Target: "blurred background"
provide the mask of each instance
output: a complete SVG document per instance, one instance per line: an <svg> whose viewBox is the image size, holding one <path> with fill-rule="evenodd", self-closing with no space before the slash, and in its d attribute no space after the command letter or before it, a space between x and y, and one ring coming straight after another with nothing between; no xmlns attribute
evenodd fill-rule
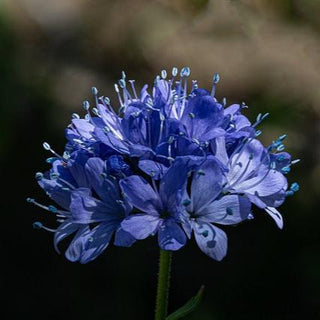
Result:
<svg viewBox="0 0 320 320"><path fill-rule="evenodd" d="M245 112L252 121L259 112L271 112L270 118L264 122L262 139L266 144L280 134L287 133L287 150L302 160L289 176L290 182L298 181L302 190L280 207L286 224L281 232L266 215L257 214L255 220L228 229L229 249L226 259L219 263L208 258L191 242L182 250L174 254L171 292L169 309L173 311L195 294L202 283L206 285L205 296L200 308L186 319L217 320L240 319L319 319L320 297L319 215L320 177L320 0L175 0L148 1L144 0L54 0L0 0L0 125L2 238L1 243L1 289L5 296L1 309L2 319L20 319L27 316L44 319L152 319L153 315L158 253L155 239L149 239L128 249L111 246L98 260L86 265L72 264L53 250L51 233L33 230L32 223L38 220L54 227L54 220L45 215L43 211L26 203L24 198L31 196L43 203L49 202L34 180L34 173L48 168L44 160L49 156L42 148L42 141L47 141L60 153L65 146L64 129L69 123L72 112L82 113L82 100L91 98L91 87L96 85L102 94L114 98L113 85L125 70L129 78L136 78L138 87L151 82L162 68L191 66L191 79L197 79L202 87L210 88L213 73L218 72L222 78L217 89L217 98L227 97L229 103L245 101L251 108Z"/></svg>

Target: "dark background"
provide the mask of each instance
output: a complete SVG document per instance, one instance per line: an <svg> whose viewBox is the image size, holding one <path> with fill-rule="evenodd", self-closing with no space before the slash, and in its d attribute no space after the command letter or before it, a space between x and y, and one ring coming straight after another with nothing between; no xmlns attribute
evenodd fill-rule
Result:
<svg viewBox="0 0 320 320"><path fill-rule="evenodd" d="M161 0L157 1L21 0L1 0L0 5L0 76L1 228L1 282L3 319L39 318L46 319L152 319L153 315L158 253L155 238L140 242L128 249L110 246L100 258L88 265L72 264L53 250L51 233L32 229L33 221L39 220L51 227L55 226L54 218L24 201L29 195L44 203L50 202L34 181L34 173L48 168L44 160L50 155L40 145L47 140L58 152L62 152L65 142L63 129L68 125L72 112L82 113L82 100L91 98L90 89L94 84L104 94L114 98L113 85L125 70L129 78L136 78L138 86L151 82L162 68L191 66L191 79L198 79L201 86L209 88L213 72L219 72L222 79L217 88L217 98L227 97L229 103L245 101L250 107L246 114L252 119L260 112L270 112L271 116L263 125L262 139L266 144L282 133L289 134L285 145L295 158L303 159L289 176L289 182L298 181L302 190L280 207L286 224L282 232L269 217L256 209L256 219L236 227L228 227L229 249L227 256L220 264L205 256L192 241L174 256L169 310L174 310L195 294L202 283L206 285L205 297L200 308L186 319L218 320L235 319L319 319L320 295L319 221L320 169L319 159L320 73L320 1L314 0L179 1Z"/></svg>

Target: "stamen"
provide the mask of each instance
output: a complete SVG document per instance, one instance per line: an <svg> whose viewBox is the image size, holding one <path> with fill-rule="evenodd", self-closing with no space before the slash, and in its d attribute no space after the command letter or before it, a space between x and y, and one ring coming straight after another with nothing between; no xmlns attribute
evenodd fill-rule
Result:
<svg viewBox="0 0 320 320"><path fill-rule="evenodd" d="M291 170L290 166L285 166L287 167L283 167L281 170L282 173L284 174L288 174Z"/></svg>
<svg viewBox="0 0 320 320"><path fill-rule="evenodd" d="M260 113L259 113L257 117L256 122L251 126L254 128L267 118L269 115L269 113L267 113L263 115Z"/></svg>
<svg viewBox="0 0 320 320"><path fill-rule="evenodd" d="M85 111L88 111L90 107L90 103L86 100L84 101L83 102L83 107Z"/></svg>
<svg viewBox="0 0 320 320"><path fill-rule="evenodd" d="M227 104L227 101L225 97L222 99L222 106L225 108Z"/></svg>
<svg viewBox="0 0 320 320"><path fill-rule="evenodd" d="M134 84L135 80L129 80L129 82L131 86L135 99L139 99L138 98L135 88Z"/></svg>
<svg viewBox="0 0 320 320"><path fill-rule="evenodd" d="M291 162L292 165L300 162L300 159L296 159L292 161Z"/></svg>
<svg viewBox="0 0 320 320"><path fill-rule="evenodd" d="M172 70L172 76L175 77L177 76L178 72L178 71L177 67L173 67Z"/></svg>
<svg viewBox="0 0 320 320"><path fill-rule="evenodd" d="M43 178L43 173L39 172L38 171L35 175L35 179L38 181L42 180Z"/></svg>
<svg viewBox="0 0 320 320"><path fill-rule="evenodd" d="M48 151L49 151L57 157L62 160L64 160L60 155L55 152L47 142L44 142L43 144L43 148Z"/></svg>
<svg viewBox="0 0 320 320"><path fill-rule="evenodd" d="M56 229L52 229L45 226L40 222L36 221L38 222L34 222L33 224L33 228L36 229L43 229L50 232L54 232L53 233L57 231Z"/></svg>
<svg viewBox="0 0 320 320"><path fill-rule="evenodd" d="M46 206L39 203L34 199L32 198L27 198L26 200L27 202L35 205L47 211L49 211L56 214L57 213L62 213L62 212L52 205Z"/></svg>
<svg viewBox="0 0 320 320"><path fill-rule="evenodd" d="M219 74L218 73L214 73L213 77L213 81L211 93L211 97L214 98L216 89L216 84L219 82L220 78Z"/></svg>
<svg viewBox="0 0 320 320"><path fill-rule="evenodd" d="M124 104L121 97L119 88L117 84L114 84L114 87L117 94L118 98L121 108L124 108Z"/></svg>
<svg viewBox="0 0 320 320"><path fill-rule="evenodd" d="M197 80L192 80L192 91L198 89L198 87Z"/></svg>

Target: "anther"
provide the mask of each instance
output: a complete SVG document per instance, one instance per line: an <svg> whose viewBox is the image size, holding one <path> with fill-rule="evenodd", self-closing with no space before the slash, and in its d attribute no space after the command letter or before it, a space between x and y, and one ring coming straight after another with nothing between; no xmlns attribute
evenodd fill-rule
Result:
<svg viewBox="0 0 320 320"><path fill-rule="evenodd" d="M227 103L227 101L225 97L222 99L222 103L223 107L226 107Z"/></svg>
<svg viewBox="0 0 320 320"><path fill-rule="evenodd" d="M58 157L50 157L46 159L46 162L50 164L51 164L58 159L56 158Z"/></svg>
<svg viewBox="0 0 320 320"><path fill-rule="evenodd" d="M106 98L105 96L104 101L106 104L106 105L110 105L110 100L107 96Z"/></svg>
<svg viewBox="0 0 320 320"><path fill-rule="evenodd" d="M94 115L99 116L100 116L99 112L97 108L93 108L92 111Z"/></svg>
<svg viewBox="0 0 320 320"><path fill-rule="evenodd" d="M84 101L83 102L83 106L84 110L88 111L90 107L90 103L86 100Z"/></svg>
<svg viewBox="0 0 320 320"><path fill-rule="evenodd" d="M43 148L48 151L52 149L51 148L50 145L46 142L43 143Z"/></svg>
<svg viewBox="0 0 320 320"><path fill-rule="evenodd" d="M59 178L59 174L54 172L53 172L51 173L50 174L50 178L54 180Z"/></svg>
<svg viewBox="0 0 320 320"><path fill-rule="evenodd" d="M172 144L174 141L174 136L170 136L168 139L168 144Z"/></svg>
<svg viewBox="0 0 320 320"><path fill-rule="evenodd" d="M119 82L120 87L123 89L126 87L126 83L124 79L120 79Z"/></svg>
<svg viewBox="0 0 320 320"><path fill-rule="evenodd" d="M281 170L282 173L285 174L289 173L291 169L289 166L285 166L287 167L283 167Z"/></svg>
<svg viewBox="0 0 320 320"><path fill-rule="evenodd" d="M233 211L232 208L228 207L227 206L226 211L227 215L233 215Z"/></svg>
<svg viewBox="0 0 320 320"><path fill-rule="evenodd" d="M208 230L206 230L202 232L202 236L205 237L207 237L209 234Z"/></svg>
<svg viewBox="0 0 320 320"><path fill-rule="evenodd" d="M172 70L172 75L173 77L177 76L178 72L178 69L175 67L173 67Z"/></svg>
<svg viewBox="0 0 320 320"><path fill-rule="evenodd" d="M161 73L161 75L162 79L166 79L167 75L167 74L166 70L162 70Z"/></svg>
<svg viewBox="0 0 320 320"><path fill-rule="evenodd" d="M51 205L49 205L48 208L49 211L53 213L57 213L58 211L58 210L55 206Z"/></svg>
<svg viewBox="0 0 320 320"><path fill-rule="evenodd" d="M299 187L300 188L298 183L296 182L292 183L292 184L290 188L291 191L295 192L299 191Z"/></svg>
<svg viewBox="0 0 320 320"><path fill-rule="evenodd" d="M278 140L283 141L287 136L288 135L285 134L281 135L278 139Z"/></svg>
<svg viewBox="0 0 320 320"><path fill-rule="evenodd" d="M97 88L96 87L92 87L91 90L92 90L92 94L95 96L97 96L98 92Z"/></svg>
<svg viewBox="0 0 320 320"><path fill-rule="evenodd" d="M185 206L189 206L191 204L191 200L187 199L185 199L182 201L182 205Z"/></svg>
<svg viewBox="0 0 320 320"><path fill-rule="evenodd" d="M181 69L180 76L183 77L188 77L190 74L190 68L188 67L184 67Z"/></svg>
<svg viewBox="0 0 320 320"><path fill-rule="evenodd" d="M35 179L38 181L40 181L43 177L43 173L39 172L38 171L35 175Z"/></svg>
<svg viewBox="0 0 320 320"><path fill-rule="evenodd" d="M220 75L218 73L214 73L213 78L213 84L217 84L220 80Z"/></svg>
<svg viewBox="0 0 320 320"><path fill-rule="evenodd" d="M32 226L33 226L34 229L41 229L43 226L44 225L40 222L34 222Z"/></svg>

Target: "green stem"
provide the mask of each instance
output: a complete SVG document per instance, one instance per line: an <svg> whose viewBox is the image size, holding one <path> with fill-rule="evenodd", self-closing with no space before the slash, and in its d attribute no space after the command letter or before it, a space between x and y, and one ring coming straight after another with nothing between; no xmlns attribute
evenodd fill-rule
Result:
<svg viewBox="0 0 320 320"><path fill-rule="evenodd" d="M158 281L157 292L156 303L155 320L165 320L167 315L168 300L169 292L169 286L171 266L172 253L171 251L167 251L160 249L159 266Z"/></svg>

